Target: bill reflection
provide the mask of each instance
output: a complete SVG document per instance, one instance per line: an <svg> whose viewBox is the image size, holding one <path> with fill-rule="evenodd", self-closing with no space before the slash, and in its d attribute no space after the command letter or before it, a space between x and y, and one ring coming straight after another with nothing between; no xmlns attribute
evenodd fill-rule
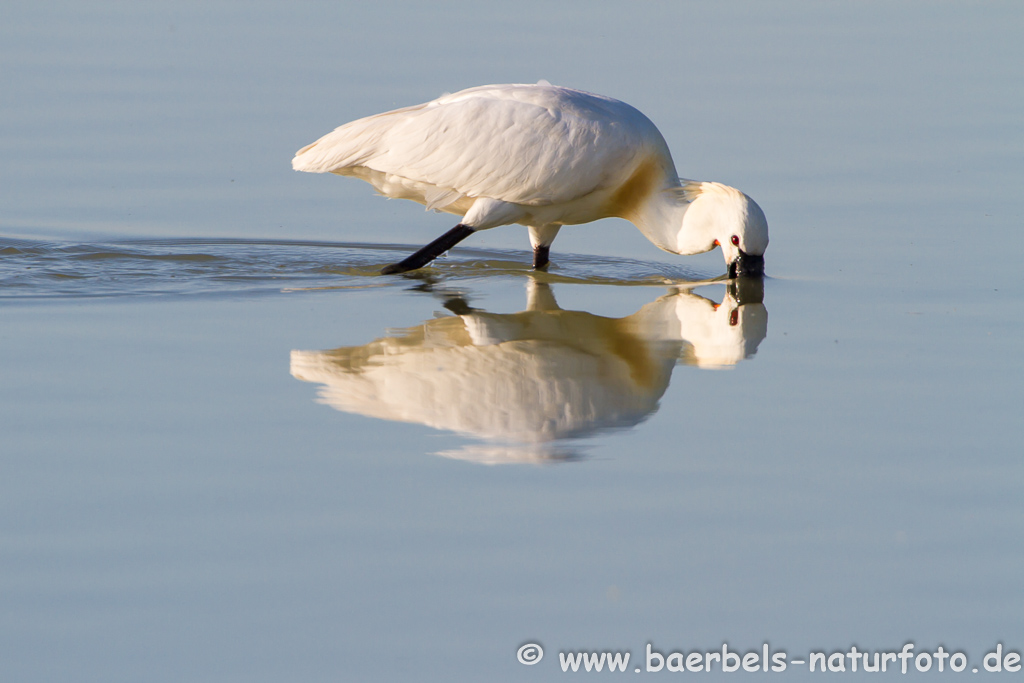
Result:
<svg viewBox="0 0 1024 683"><path fill-rule="evenodd" d="M461 298L448 299L445 306L452 314L392 333L362 346L320 351L292 351L291 374L298 379L320 384L319 400L339 410L381 419L417 423L462 434L481 441L440 455L489 463L555 461L577 458L577 451L566 440L588 436L602 430L635 426L655 411L677 364L706 368L727 368L754 354L767 332L767 314L760 280L729 285L721 304L685 289L673 289L626 318L611 318L559 308L550 285L529 280L527 310L512 314L496 314L472 308Z"/></svg>

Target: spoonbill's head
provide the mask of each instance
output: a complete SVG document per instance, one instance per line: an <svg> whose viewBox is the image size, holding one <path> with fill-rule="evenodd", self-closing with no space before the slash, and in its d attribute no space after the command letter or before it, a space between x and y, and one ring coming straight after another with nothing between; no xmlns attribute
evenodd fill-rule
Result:
<svg viewBox="0 0 1024 683"><path fill-rule="evenodd" d="M764 275L764 254L769 242L767 221L763 212L756 202L739 190L719 183L701 182L696 191L688 189L693 199L684 216L682 235L687 234L687 240L698 239L705 252L717 246L721 248L730 278L741 277L759 277Z"/></svg>

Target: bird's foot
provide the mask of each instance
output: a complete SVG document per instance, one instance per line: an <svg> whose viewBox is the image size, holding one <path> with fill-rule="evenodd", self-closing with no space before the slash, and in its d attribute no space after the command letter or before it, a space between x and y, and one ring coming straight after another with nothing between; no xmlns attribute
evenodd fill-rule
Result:
<svg viewBox="0 0 1024 683"><path fill-rule="evenodd" d="M536 270L544 270L546 271L549 264L549 255L550 245L538 245L534 248L533 267Z"/></svg>

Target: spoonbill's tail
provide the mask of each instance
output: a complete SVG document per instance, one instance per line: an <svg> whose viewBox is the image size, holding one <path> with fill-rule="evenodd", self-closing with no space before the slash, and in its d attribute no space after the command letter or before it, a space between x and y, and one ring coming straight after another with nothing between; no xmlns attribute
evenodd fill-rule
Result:
<svg viewBox="0 0 1024 683"><path fill-rule="evenodd" d="M444 234L400 262L386 266L380 271L383 275L402 273L421 268L460 242L474 232L473 228L460 223Z"/></svg>

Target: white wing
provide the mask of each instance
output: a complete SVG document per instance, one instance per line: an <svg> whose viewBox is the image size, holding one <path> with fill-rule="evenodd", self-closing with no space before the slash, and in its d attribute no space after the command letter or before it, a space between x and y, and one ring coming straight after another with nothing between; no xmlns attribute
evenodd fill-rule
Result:
<svg viewBox="0 0 1024 683"><path fill-rule="evenodd" d="M621 182L640 157L653 153L669 155L664 140L653 124L641 112L617 100L565 88L543 85L482 86L446 96L425 104L376 115L346 124L298 152L292 166L298 170L364 176L363 168L433 186L441 195L487 197L513 203L536 206L569 201Z"/></svg>

